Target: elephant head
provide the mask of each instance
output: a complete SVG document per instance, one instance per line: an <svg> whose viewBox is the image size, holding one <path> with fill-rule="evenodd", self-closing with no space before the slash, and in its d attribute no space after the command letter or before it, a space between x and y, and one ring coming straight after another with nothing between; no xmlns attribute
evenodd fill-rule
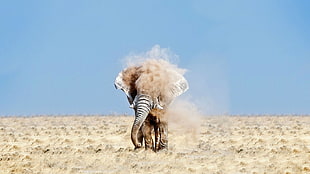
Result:
<svg viewBox="0 0 310 174"><path fill-rule="evenodd" d="M189 88L188 83L181 73L173 69L174 68L169 69L159 66L155 68L151 66L151 69L148 65L153 63L143 64L140 66L134 66L127 68L120 72L116 78L114 85L115 85L116 89L121 89L126 95L131 107L135 110L135 119L132 128L131 133L131 137L132 141L136 148L138 148L142 146L137 137L139 130L141 126L152 109L164 109L178 96L185 92Z"/></svg>

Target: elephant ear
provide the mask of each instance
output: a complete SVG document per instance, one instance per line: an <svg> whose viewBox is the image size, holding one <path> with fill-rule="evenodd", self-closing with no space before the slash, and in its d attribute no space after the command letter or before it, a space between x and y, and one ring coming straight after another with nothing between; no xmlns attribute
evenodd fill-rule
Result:
<svg viewBox="0 0 310 174"><path fill-rule="evenodd" d="M133 101L135 96L132 95L132 91L135 89L131 89L131 87L129 83L125 83L127 82L124 80L123 72L125 71L121 71L116 78L114 84L115 88L118 89L122 90L126 95L130 104L132 105Z"/></svg>
<svg viewBox="0 0 310 174"><path fill-rule="evenodd" d="M183 76L179 74L177 79L173 84L170 89L170 94L172 98L174 98L182 94L188 90L189 88L189 86L187 81Z"/></svg>
<svg viewBox="0 0 310 174"><path fill-rule="evenodd" d="M179 96L185 92L189 89L189 86L187 80L182 76L184 75L179 74L175 74L175 79L169 86L167 92L163 95L161 95L158 99L158 103L156 106L158 109L162 109L168 106L175 98Z"/></svg>

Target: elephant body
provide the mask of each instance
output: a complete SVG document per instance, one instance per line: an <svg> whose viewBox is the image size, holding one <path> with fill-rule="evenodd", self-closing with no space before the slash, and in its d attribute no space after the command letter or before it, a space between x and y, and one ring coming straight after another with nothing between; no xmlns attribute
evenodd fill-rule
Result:
<svg viewBox="0 0 310 174"><path fill-rule="evenodd" d="M183 76L184 71L164 60L160 59L149 59L139 65L129 67L120 72L116 79L114 84L117 89L121 89L126 95L131 107L135 110L135 119L132 128L131 135L131 139L136 148L142 147L143 138L145 143L145 148L150 148L156 151L162 149L168 148L168 123L165 114L167 108L174 99L176 97L185 92L188 88L188 84L186 80ZM154 143L151 134L154 128L155 138L155 145Z"/></svg>

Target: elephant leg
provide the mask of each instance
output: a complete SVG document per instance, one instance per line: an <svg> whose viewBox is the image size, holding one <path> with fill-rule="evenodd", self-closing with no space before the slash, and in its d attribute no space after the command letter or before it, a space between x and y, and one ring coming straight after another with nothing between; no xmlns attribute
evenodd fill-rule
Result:
<svg viewBox="0 0 310 174"><path fill-rule="evenodd" d="M155 146L154 149L156 153L159 149L160 139L160 134L159 127L158 123L155 123L154 127L155 137Z"/></svg>
<svg viewBox="0 0 310 174"><path fill-rule="evenodd" d="M162 149L167 149L168 147L168 123L164 116L164 112L161 110L155 109L157 110L152 110L151 114L151 120L154 127L155 139L155 144L154 151L156 152Z"/></svg>
<svg viewBox="0 0 310 174"><path fill-rule="evenodd" d="M159 125L160 139L159 148L158 148L159 150L164 149L168 149L168 122L166 121L160 121Z"/></svg>
<svg viewBox="0 0 310 174"><path fill-rule="evenodd" d="M153 141L152 136L151 132L152 134L152 129L153 127L150 121L149 116L145 121L142 126L142 131L145 143L145 148L146 150L150 149L153 150Z"/></svg>

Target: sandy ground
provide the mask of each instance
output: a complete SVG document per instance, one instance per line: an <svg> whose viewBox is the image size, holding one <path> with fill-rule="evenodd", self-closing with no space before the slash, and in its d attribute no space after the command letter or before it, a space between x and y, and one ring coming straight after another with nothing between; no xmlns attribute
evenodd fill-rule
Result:
<svg viewBox="0 0 310 174"><path fill-rule="evenodd" d="M89 117L75 116L57 117L10 117L0 118L0 173L56 173L85 173L89 174L110 173L208 173L248 174L261 173L290 173L294 174L303 173L310 173L310 117L303 116L261 117L207 117L199 119L195 122L187 121L176 123L169 123L169 151L157 153L142 150L134 151L130 138L130 131L133 120L132 116L93 116Z"/></svg>

